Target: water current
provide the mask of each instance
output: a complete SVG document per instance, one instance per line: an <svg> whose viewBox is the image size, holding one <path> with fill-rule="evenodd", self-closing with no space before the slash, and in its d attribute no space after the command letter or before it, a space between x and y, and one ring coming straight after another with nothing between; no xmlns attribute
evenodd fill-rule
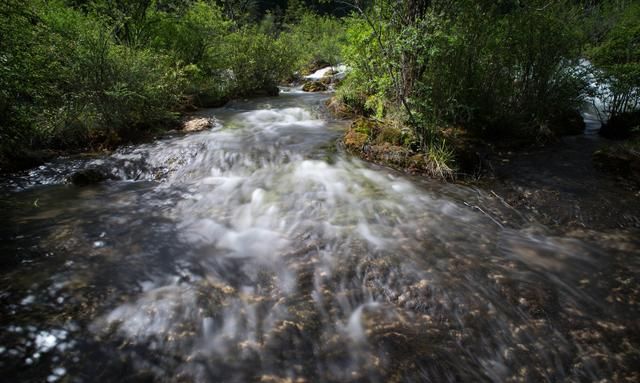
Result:
<svg viewBox="0 0 640 383"><path fill-rule="evenodd" d="M553 232L527 219L494 196L480 189L410 177L348 156L336 145L346 123L332 120L322 109L327 96L290 91L273 98L234 102L225 107L200 112L216 121L214 129L194 134L168 136L148 144L123 148L108 156L63 158L2 180L0 188L0 371L3 381L92 382L320 382L571 381L622 380L638 376L638 337L637 256L622 264L596 244ZM64 182L73 172L88 168L106 169L114 178L96 185L77 186Z"/></svg>

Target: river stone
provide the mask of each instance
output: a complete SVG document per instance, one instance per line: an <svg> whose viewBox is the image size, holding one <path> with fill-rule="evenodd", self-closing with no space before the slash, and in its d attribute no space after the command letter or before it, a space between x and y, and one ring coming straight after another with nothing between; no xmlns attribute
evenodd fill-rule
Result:
<svg viewBox="0 0 640 383"><path fill-rule="evenodd" d="M86 169L80 170L74 173L67 178L67 182L77 186L85 186L95 184L109 180L117 180L118 178L104 169L96 168L88 168Z"/></svg>
<svg viewBox="0 0 640 383"><path fill-rule="evenodd" d="M182 126L182 131L189 132L197 132L209 129L213 126L213 122L210 118L198 117L185 121Z"/></svg>
<svg viewBox="0 0 640 383"><path fill-rule="evenodd" d="M306 92L320 92L325 91L328 89L326 85L319 81L310 81L306 83L303 86L302 90Z"/></svg>
<svg viewBox="0 0 640 383"><path fill-rule="evenodd" d="M325 73L323 77L319 80L320 82L326 85L329 85L333 83L334 82L334 78L337 73L337 72L333 70L329 70L329 71Z"/></svg>

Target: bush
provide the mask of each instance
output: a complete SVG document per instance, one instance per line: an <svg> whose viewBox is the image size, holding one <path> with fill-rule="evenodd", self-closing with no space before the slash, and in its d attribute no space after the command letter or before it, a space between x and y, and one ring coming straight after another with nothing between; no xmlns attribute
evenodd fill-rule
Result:
<svg viewBox="0 0 640 383"><path fill-rule="evenodd" d="M282 40L277 40L266 34L259 32L256 27L245 27L238 31L230 34L225 40L225 46L223 50L226 54L225 67L229 69L233 80L233 96L246 96L258 93L272 95L277 93L277 86L281 80L289 75L295 59L289 54L288 47Z"/></svg>
<svg viewBox="0 0 640 383"><path fill-rule="evenodd" d="M394 2L384 1L368 8L366 12L348 21L347 35L348 43L343 54L352 69L350 86L339 92L338 97L379 116L395 113L413 127L423 146L428 146L439 134L432 126L460 125L484 135L520 134L531 135L542 133L554 127L562 116L573 115L580 105L585 84L576 67L583 39L579 27L581 11L568 1L549 2L491 2L479 0L467 0L453 3L444 1L403 3L400 7Z"/></svg>
<svg viewBox="0 0 640 383"><path fill-rule="evenodd" d="M171 112L188 108L193 105L218 106L232 97L277 93L276 85L304 60L337 60L338 20L306 14L299 25L291 25L288 32L281 34L273 16L266 17L260 25L240 25L224 16L223 10L212 2L204 1L174 2L111 2L100 0L85 2L54 0L7 0L0 4L2 20L0 29L0 164L12 160L22 152L46 148L69 150L112 146L124 141L135 140L172 123L177 115Z"/></svg>
<svg viewBox="0 0 640 383"><path fill-rule="evenodd" d="M609 2L604 5L597 14L599 18L608 18L616 21L603 32L603 36L593 44L588 54L596 69L594 73L597 84L597 97L604 101L604 113L603 120L615 119L620 115L630 113L640 108L640 3L622 3L621 7L617 3Z"/></svg>
<svg viewBox="0 0 640 383"><path fill-rule="evenodd" d="M342 47L345 43L344 38L344 25L341 20L327 16L321 16L307 12L299 20L296 24L287 25L285 31L279 36L280 40L290 48L290 53L294 58L293 63L294 69L307 69L303 72L308 72L326 66L334 66L338 64L342 61Z"/></svg>

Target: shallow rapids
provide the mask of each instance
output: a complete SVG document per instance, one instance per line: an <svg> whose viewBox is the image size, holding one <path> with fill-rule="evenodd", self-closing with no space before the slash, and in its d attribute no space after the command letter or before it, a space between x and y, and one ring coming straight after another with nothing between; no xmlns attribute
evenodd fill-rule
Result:
<svg viewBox="0 0 640 383"><path fill-rule="evenodd" d="M223 382L572 381L621 380L638 376L638 256L619 262L617 256L592 243L554 233L521 215L495 196L476 189L411 178L346 156L336 144L346 124L331 120L323 110L324 95L287 93L276 98L234 103L201 113L218 121L212 131L167 137L154 143L125 148L102 158L62 159L4 180L1 190L0 371L7 381L89 382L104 381ZM78 187L63 183L76 170L95 167L106 169L115 179L93 186Z"/></svg>

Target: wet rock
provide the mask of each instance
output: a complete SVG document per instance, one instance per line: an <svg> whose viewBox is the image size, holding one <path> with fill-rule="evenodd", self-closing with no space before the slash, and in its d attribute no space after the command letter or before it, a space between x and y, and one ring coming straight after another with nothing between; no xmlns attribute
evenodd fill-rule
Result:
<svg viewBox="0 0 640 383"><path fill-rule="evenodd" d="M366 134L358 132L354 130L349 130L345 136L343 141L346 147L349 151L358 151L362 149L368 141L368 137Z"/></svg>
<svg viewBox="0 0 640 383"><path fill-rule="evenodd" d="M343 139L343 143L345 144L347 150L353 153L357 154L361 152L369 141L369 138L376 129L376 125L371 121L364 118L360 118L353 121Z"/></svg>
<svg viewBox="0 0 640 383"><path fill-rule="evenodd" d="M327 101L326 105L329 111L336 117L340 119L346 119L353 118L356 114L352 109L352 108L347 105L339 100L335 97L333 97Z"/></svg>
<svg viewBox="0 0 640 383"><path fill-rule="evenodd" d="M407 160L412 154L410 150L402 146L386 144L380 145L373 145L369 147L365 147L364 151L365 155L375 160L374 161L403 168L406 166Z"/></svg>
<svg viewBox="0 0 640 383"><path fill-rule="evenodd" d="M275 376L277 375L263 375L262 377L261 375L259 382L264 383L304 383L308 382L308 381L302 378L292 379L294 378Z"/></svg>
<svg viewBox="0 0 640 383"><path fill-rule="evenodd" d="M209 129L213 127L214 123L212 119L201 117L197 118L193 118L186 121L182 124L182 131L187 132L197 132Z"/></svg>
<svg viewBox="0 0 640 383"><path fill-rule="evenodd" d="M325 91L329 88L325 84L319 81L310 81L306 83L303 86L302 90L306 92L320 92Z"/></svg>
<svg viewBox="0 0 640 383"><path fill-rule="evenodd" d="M105 169L95 168L88 168L76 172L67 178L67 182L77 186L86 186L99 183L110 180L118 180L118 178L109 172Z"/></svg>
<svg viewBox="0 0 640 383"><path fill-rule="evenodd" d="M337 72L332 69L329 69L320 80L320 82L326 85L329 85L333 83L337 80L336 77Z"/></svg>
<svg viewBox="0 0 640 383"><path fill-rule="evenodd" d="M323 68L330 66L331 64L325 60L319 59L320 60L315 60L310 63L304 68L302 69L301 74L305 76L313 73Z"/></svg>

